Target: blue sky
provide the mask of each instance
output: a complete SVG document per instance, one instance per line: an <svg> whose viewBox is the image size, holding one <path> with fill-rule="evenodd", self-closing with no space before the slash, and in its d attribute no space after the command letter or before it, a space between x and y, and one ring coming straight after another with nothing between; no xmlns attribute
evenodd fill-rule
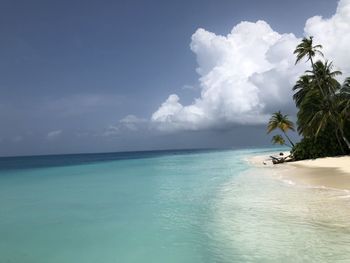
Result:
<svg viewBox="0 0 350 263"><path fill-rule="evenodd" d="M151 117L170 95L174 93L180 98L182 105L188 105L201 96L201 81L197 71L199 58L205 56L192 51L189 44L197 43L191 37L200 27L217 35L226 35L241 21L265 20L274 31L281 33L294 33L297 38L304 34L305 20L316 15L330 17L335 13L337 1L322 0L296 1L221 0L187 1L30 1L3 0L0 12L0 122L0 155L10 155L135 150L172 148L256 146L268 144L269 139L265 134L261 123L243 125L235 120L224 127L209 125L204 128L180 129L165 132L161 129L149 128Z"/></svg>

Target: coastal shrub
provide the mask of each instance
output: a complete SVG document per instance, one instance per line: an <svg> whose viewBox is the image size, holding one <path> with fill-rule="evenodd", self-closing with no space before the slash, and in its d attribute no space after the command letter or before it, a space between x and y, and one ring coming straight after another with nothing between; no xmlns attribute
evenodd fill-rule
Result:
<svg viewBox="0 0 350 263"><path fill-rule="evenodd" d="M301 138L303 139L293 147L291 152L295 160L313 159L318 158L336 156L342 155L350 153L348 148L346 144L341 139L342 146L341 148L334 134L333 129L328 128L327 130L321 133L316 137Z"/></svg>

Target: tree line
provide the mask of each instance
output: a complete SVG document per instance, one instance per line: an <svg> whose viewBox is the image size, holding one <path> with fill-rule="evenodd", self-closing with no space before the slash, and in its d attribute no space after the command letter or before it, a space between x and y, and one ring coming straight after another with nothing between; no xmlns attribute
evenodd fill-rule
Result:
<svg viewBox="0 0 350 263"><path fill-rule="evenodd" d="M343 73L334 69L333 63L325 59L321 50L323 45L313 45L313 37L304 38L297 46L294 52L296 56L296 64L305 59L310 63L311 69L307 70L299 78L293 88L293 99L298 110L297 115L296 130L302 137L301 141L295 144L291 140L288 135L288 131L295 131L295 126L293 122L289 120L288 115L284 115L280 111L273 113L267 126L267 132L269 133L276 129L281 130L284 136L278 134L272 137L272 142L275 144L286 145L292 147L291 154L295 160L307 159L330 156L350 154L350 78L346 78L342 84L335 78ZM314 62L316 56L320 58Z"/></svg>

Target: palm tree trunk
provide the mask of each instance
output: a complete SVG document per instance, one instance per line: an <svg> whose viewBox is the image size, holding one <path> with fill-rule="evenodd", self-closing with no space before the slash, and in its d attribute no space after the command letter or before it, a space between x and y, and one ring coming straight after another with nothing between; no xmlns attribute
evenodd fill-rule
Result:
<svg viewBox="0 0 350 263"><path fill-rule="evenodd" d="M342 154L346 154L345 153L343 146L339 137L338 131L340 130L336 130L336 133L335 133L338 144L341 150Z"/></svg>
<svg viewBox="0 0 350 263"><path fill-rule="evenodd" d="M291 140L286 133L286 132L283 131L283 132L285 136L292 146L292 147L296 146L294 144Z"/></svg>
<svg viewBox="0 0 350 263"><path fill-rule="evenodd" d="M325 95L320 84L320 82L316 74L314 63L312 57L313 56L308 57L310 58L311 65L314 73L315 74L316 82L323 97L325 97Z"/></svg>
<svg viewBox="0 0 350 263"><path fill-rule="evenodd" d="M349 150L350 150L350 143L348 139L344 136L343 135L343 139L346 143Z"/></svg>
<svg viewBox="0 0 350 263"><path fill-rule="evenodd" d="M341 129L340 128L341 135L349 150L350 150L350 142L349 141L346 137L343 130Z"/></svg>
<svg viewBox="0 0 350 263"><path fill-rule="evenodd" d="M312 56L310 56L310 60L313 71L315 72L315 69L313 61Z"/></svg>

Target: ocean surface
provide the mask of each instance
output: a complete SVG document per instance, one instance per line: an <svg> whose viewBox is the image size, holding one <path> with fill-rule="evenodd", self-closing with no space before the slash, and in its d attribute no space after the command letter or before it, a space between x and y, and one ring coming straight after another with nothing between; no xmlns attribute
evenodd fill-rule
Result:
<svg viewBox="0 0 350 263"><path fill-rule="evenodd" d="M246 262L350 262L350 202L349 193L328 189L296 185L269 175L273 170L250 167L245 159L254 154L265 154L272 149L251 149L247 150L207 151L172 151L49 156L0 158L0 263L110 263L149 262L153 263Z"/></svg>

